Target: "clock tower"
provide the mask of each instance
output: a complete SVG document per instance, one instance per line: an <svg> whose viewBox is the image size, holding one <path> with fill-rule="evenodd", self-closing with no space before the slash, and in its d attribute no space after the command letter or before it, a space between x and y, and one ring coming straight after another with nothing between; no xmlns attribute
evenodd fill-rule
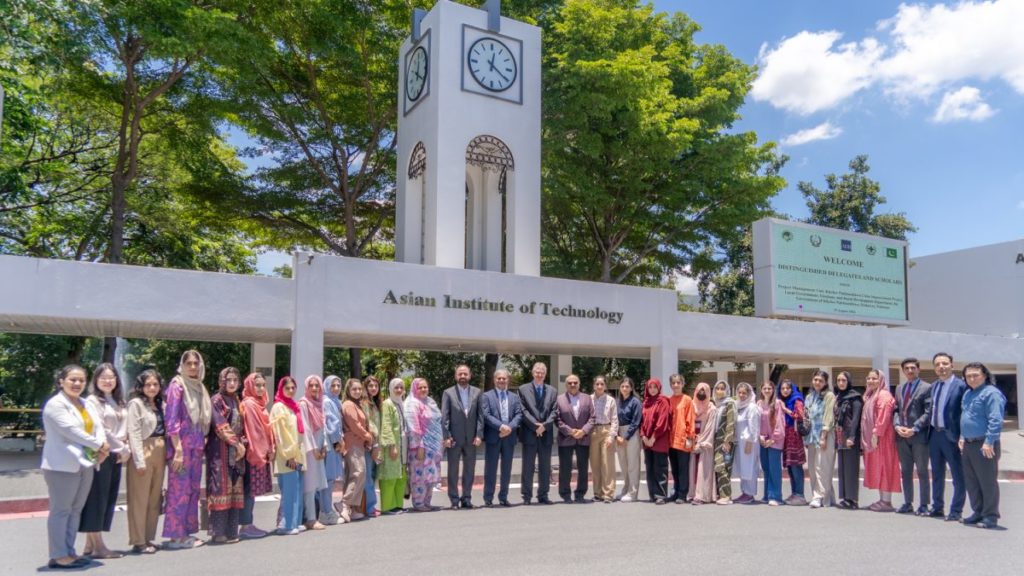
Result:
<svg viewBox="0 0 1024 576"><path fill-rule="evenodd" d="M489 0L481 10L445 0L441 0L427 13L415 11L411 34L403 43L399 57L398 143L396 259L403 262L539 276L540 264L541 29L500 15L500 0Z"/></svg>

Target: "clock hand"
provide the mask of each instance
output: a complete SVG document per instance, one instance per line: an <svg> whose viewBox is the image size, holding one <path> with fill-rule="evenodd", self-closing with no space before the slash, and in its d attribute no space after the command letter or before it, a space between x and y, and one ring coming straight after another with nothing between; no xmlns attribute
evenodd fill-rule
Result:
<svg viewBox="0 0 1024 576"><path fill-rule="evenodd" d="M509 79L500 72L499 70L492 66L492 70L502 78L505 82L509 82Z"/></svg>
<svg viewBox="0 0 1024 576"><path fill-rule="evenodd" d="M494 62L496 55L494 54L493 53L488 63L492 71L497 71L496 66L495 68Z"/></svg>

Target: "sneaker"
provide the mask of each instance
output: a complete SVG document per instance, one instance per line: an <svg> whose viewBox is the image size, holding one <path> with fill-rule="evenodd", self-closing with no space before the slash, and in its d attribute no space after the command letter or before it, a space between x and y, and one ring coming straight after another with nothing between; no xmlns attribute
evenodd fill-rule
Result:
<svg viewBox="0 0 1024 576"><path fill-rule="evenodd" d="M304 532L308 530L308 527L303 524L299 524L296 529L299 533Z"/></svg>
<svg viewBox="0 0 1024 576"><path fill-rule="evenodd" d="M820 508L822 507L822 503L820 499L814 499L809 503L810 508Z"/></svg>
<svg viewBox="0 0 1024 576"><path fill-rule="evenodd" d="M353 521L357 521L365 518L365 515L361 513L357 512L352 512L350 516L350 520Z"/></svg>
<svg viewBox="0 0 1024 576"><path fill-rule="evenodd" d="M319 519L320 524L327 526L328 525L335 525L339 523L340 517L337 513L333 512L321 512Z"/></svg>
<svg viewBox="0 0 1024 576"><path fill-rule="evenodd" d="M808 502L803 496L797 495L793 495L786 501L788 505L799 506L804 506L808 504Z"/></svg>
<svg viewBox="0 0 1024 576"><path fill-rule="evenodd" d="M721 497L723 498L719 498L716 502L717 505L730 505L733 503L731 499L727 497Z"/></svg>
<svg viewBox="0 0 1024 576"><path fill-rule="evenodd" d="M240 530L239 536L244 539L259 539L265 537L268 533L258 528L254 525L248 525Z"/></svg>
<svg viewBox="0 0 1024 576"><path fill-rule="evenodd" d="M771 506L779 506L780 504L780 502L776 500L773 499L768 501L768 505Z"/></svg>
<svg viewBox="0 0 1024 576"><path fill-rule="evenodd" d="M284 536L288 536L300 534L300 530L298 528L290 529L283 528L279 528L276 532L277 535Z"/></svg>
<svg viewBox="0 0 1024 576"><path fill-rule="evenodd" d="M633 498L628 494L624 495L620 498L621 503L622 502L633 502Z"/></svg>

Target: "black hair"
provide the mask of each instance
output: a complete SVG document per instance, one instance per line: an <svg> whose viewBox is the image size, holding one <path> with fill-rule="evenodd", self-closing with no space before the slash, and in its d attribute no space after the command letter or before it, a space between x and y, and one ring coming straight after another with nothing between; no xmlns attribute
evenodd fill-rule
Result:
<svg viewBox="0 0 1024 576"><path fill-rule="evenodd" d="M85 368L77 364L67 364L55 374L54 387L55 392L61 392L61 386L60 381L66 379L72 371L81 371L88 379L88 374Z"/></svg>
<svg viewBox="0 0 1024 576"><path fill-rule="evenodd" d="M155 405L158 410L162 410L164 386L164 382L161 376L157 370L151 368L144 371L137 375L131 394L131 398L139 398L146 402L148 399L145 394L144 389L147 380L151 378L155 378L159 384L160 391L153 400Z"/></svg>
<svg viewBox="0 0 1024 576"><path fill-rule="evenodd" d="M933 364L937 358L941 356L947 357L951 363L953 362L953 358L949 353L943 352L937 352L933 357Z"/></svg>
<svg viewBox="0 0 1024 576"><path fill-rule="evenodd" d="M94 371L89 384L89 395L104 396L98 389L97 384L100 377L104 372L109 371L113 373L115 380L115 386L108 396L118 405L123 406L125 403L121 378L119 373L112 363L101 363Z"/></svg>
<svg viewBox="0 0 1024 576"><path fill-rule="evenodd" d="M618 395L620 400L624 399L622 393L622 384L627 384L630 388L630 396L632 397L637 396L634 382L628 376L624 376L621 380L619 386L619 391Z"/></svg>
<svg viewBox="0 0 1024 576"><path fill-rule="evenodd" d="M853 381L852 376L849 371L841 371L836 377L836 390L838 390L838 377L843 375L847 383L847 390L851 390L854 389L854 385Z"/></svg>
<svg viewBox="0 0 1024 576"><path fill-rule="evenodd" d="M920 363L917 358L913 357L909 357L904 359L901 363L901 369L906 367L907 364L914 364L920 370Z"/></svg>
<svg viewBox="0 0 1024 576"><path fill-rule="evenodd" d="M381 397L381 388L380 381L373 375L368 375L362 380L363 390L363 398L368 400L374 404L379 410L381 407L382 402ZM370 396L368 389L368 385L372 380L377 386L377 394Z"/></svg>
<svg viewBox="0 0 1024 576"><path fill-rule="evenodd" d="M987 367L983 364L979 362L973 362L966 364L962 369L962 373L966 379L966 371L969 369L980 370L985 378L985 383L994 384L994 379L991 373Z"/></svg>

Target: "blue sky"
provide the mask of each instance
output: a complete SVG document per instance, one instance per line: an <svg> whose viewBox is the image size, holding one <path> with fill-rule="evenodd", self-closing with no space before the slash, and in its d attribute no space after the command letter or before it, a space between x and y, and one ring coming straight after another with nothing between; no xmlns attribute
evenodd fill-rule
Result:
<svg viewBox="0 0 1024 576"><path fill-rule="evenodd" d="M735 129L756 131L761 141L776 141L791 158L783 173L789 184L773 202L776 210L801 219L808 213L796 183L806 180L824 188L824 174L845 172L852 157L867 153L874 177L888 201L882 211L904 212L919 231L910 237L912 257L1024 238L1024 32L1024 0L903 3L886 0L855 2L796 0L655 0L658 11L685 11L702 27L698 42L722 44L740 59L761 68ZM278 253L260 257L260 271L266 273L289 258Z"/></svg>
<svg viewBox="0 0 1024 576"><path fill-rule="evenodd" d="M882 0L867 2L829 2L801 0L656 0L655 7L662 11L684 11L702 27L699 42L722 44L743 61L760 66L760 75L735 128L755 131L762 141L776 141L791 159L783 173L790 185L774 200L775 209L799 218L808 213L796 183L808 180L823 188L825 173L845 173L850 158L867 153L874 177L888 201L883 211L903 211L919 230L910 237L912 257L1024 238L1024 6L1024 0L997 0L989 2L927 2L911 4Z"/></svg>

